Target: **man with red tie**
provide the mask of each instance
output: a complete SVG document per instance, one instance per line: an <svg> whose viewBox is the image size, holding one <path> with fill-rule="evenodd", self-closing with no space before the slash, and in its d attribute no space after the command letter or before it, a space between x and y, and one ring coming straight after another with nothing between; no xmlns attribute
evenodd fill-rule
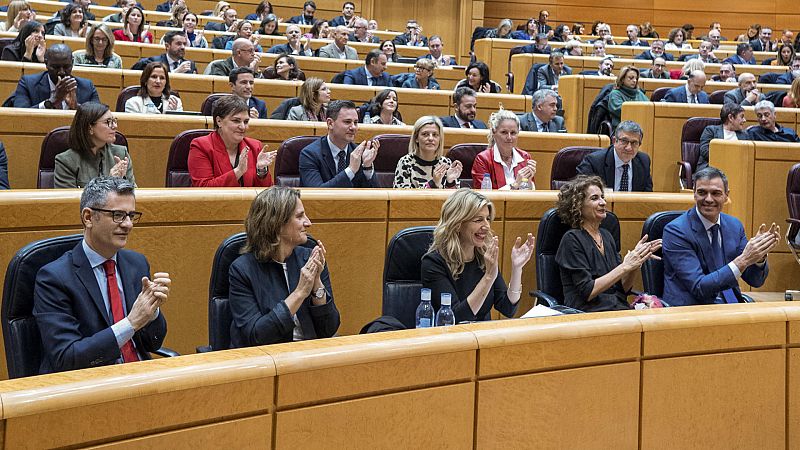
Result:
<svg viewBox="0 0 800 450"><path fill-rule="evenodd" d="M167 299L171 281L168 273L155 273L151 282L149 265L144 255L125 249L129 233L142 214L135 210L134 185L122 178L99 177L90 181L85 188L80 201L81 217L84 228L84 239L74 248L40 270L36 276L33 313L40 331L43 346L40 374L150 359L149 353L160 349L166 334L166 321L159 308Z"/></svg>
<svg viewBox="0 0 800 450"><path fill-rule="evenodd" d="M486 123L475 119L477 111L477 93L472 89L467 87L463 87L457 89L453 95L455 115L440 118L444 127L459 128L487 129Z"/></svg>

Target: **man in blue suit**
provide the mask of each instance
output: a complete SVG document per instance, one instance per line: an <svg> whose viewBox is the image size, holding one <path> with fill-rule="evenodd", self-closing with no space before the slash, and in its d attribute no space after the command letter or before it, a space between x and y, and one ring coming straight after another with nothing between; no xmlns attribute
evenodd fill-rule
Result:
<svg viewBox="0 0 800 450"><path fill-rule="evenodd" d="M467 87L462 87L457 89L453 95L455 115L451 116L445 116L440 118L444 127L459 128L488 129L485 123L476 119L477 109L477 95L475 91Z"/></svg>
<svg viewBox="0 0 800 450"><path fill-rule="evenodd" d="M265 102L253 96L254 83L255 77L254 73L249 67L238 67L231 71L229 77L229 82L231 86L232 94L236 95L246 101L250 107L249 114L251 118L267 119L267 110Z"/></svg>
<svg viewBox="0 0 800 450"><path fill-rule="evenodd" d="M365 66L360 67L344 72L344 77L343 84L352 85L392 87L391 78L386 72L387 56L379 49L374 49L367 53L365 60Z"/></svg>
<svg viewBox="0 0 800 450"><path fill-rule="evenodd" d="M46 72L39 74L27 75L20 78L14 95L13 106L19 108L60 109L75 109L81 104L89 102L99 102L99 98L96 88L90 80L71 76L73 65L73 58L71 49L66 44L53 44L45 53Z"/></svg>
<svg viewBox="0 0 800 450"><path fill-rule="evenodd" d="M752 46L748 43L741 43L737 45L736 54L729 57L723 60L723 62L740 65L755 65L756 61L753 55L753 50Z"/></svg>
<svg viewBox="0 0 800 450"><path fill-rule="evenodd" d="M0 142L0 190L10 189L10 186L8 174L8 162L5 148L2 142Z"/></svg>
<svg viewBox="0 0 800 450"><path fill-rule="evenodd" d="M300 182L302 187L330 187L359 188L378 187L377 178L373 164L377 156L379 145L378 141L368 140L357 146L353 143L358 126L358 115L355 104L348 100L337 100L329 103L326 122L328 127L328 134L304 148L301 152L299 159Z"/></svg>
<svg viewBox="0 0 800 450"><path fill-rule="evenodd" d="M663 237L664 289L664 300L675 306L721 303L735 303L743 301L738 282L739 277L753 287L761 287L768 276L767 255L779 242L780 230L774 223L768 230L763 223L754 237L748 240L741 222L737 219L721 212L728 198L728 182L724 172L712 167L707 167L693 174L695 207L680 216L665 227Z"/></svg>
<svg viewBox="0 0 800 450"><path fill-rule="evenodd" d="M695 70L688 73L687 85L674 88L667 93L663 99L664 102L702 104L709 104L709 100L708 96L703 90L706 84L707 78L704 72L700 70Z"/></svg>
<svg viewBox="0 0 800 450"><path fill-rule="evenodd" d="M150 359L149 353L160 348L166 334L166 322L160 308L167 299L171 281L168 273L155 273L151 282L148 262L143 255L124 249L130 232L142 214L135 210L134 185L125 179L109 177L99 177L89 181L82 194L80 204L85 237L79 244L56 260L40 269L35 280L33 314L41 334L42 354L40 374Z"/></svg>

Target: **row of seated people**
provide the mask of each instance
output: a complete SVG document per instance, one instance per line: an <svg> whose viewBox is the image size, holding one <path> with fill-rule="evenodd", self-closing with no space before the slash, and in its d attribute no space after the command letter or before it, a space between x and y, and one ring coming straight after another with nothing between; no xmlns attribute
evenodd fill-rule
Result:
<svg viewBox="0 0 800 450"><path fill-rule="evenodd" d="M755 288L763 284L768 274L767 256L778 244L780 229L762 224L749 240L740 221L721 212L728 197L727 177L717 169L709 167L694 174L696 205L664 226L662 238L650 239L646 234L624 257L619 253L619 222L606 208L604 184L599 177L581 175L563 185L555 208L561 224L540 225L540 230L554 225L565 230L557 242L539 242L558 249L554 255L566 305L587 312L631 309L628 299L636 272L646 263L656 259L663 264L663 297L671 306L746 302L738 286L739 277ZM33 313L41 338L42 348L39 374L144 360L162 347L168 326L161 308L168 299L171 277L162 266L153 275L144 255L123 248L142 213L137 211L133 183L122 178L100 177L88 181L80 200L83 239L37 272L33 294ZM312 224L304 209L300 191L286 187L275 187L261 191L255 198L245 220L245 240L239 257L229 264L226 308L230 311L230 348L261 345L334 336L341 321L328 271L326 245L309 237ZM433 307L438 308L442 294L450 294L456 322L489 320L492 307L508 318L515 315L523 290L522 271L536 250L532 233L517 237L510 250L511 268L508 284L499 272L499 240L491 228L495 213L494 204L479 191L463 188L454 192L443 204L439 221L432 233L432 241L415 261L406 261L419 271L421 286L431 289Z"/></svg>

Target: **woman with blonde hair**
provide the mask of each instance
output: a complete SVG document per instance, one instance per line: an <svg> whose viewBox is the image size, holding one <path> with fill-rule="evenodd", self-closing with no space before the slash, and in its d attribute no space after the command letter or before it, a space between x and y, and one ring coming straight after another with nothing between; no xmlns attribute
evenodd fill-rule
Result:
<svg viewBox="0 0 800 450"><path fill-rule="evenodd" d="M6 19L4 22L0 22L0 32L18 32L27 21L35 20L36 15L32 10L29 3L25 0L14 0L9 3Z"/></svg>
<svg viewBox="0 0 800 450"><path fill-rule="evenodd" d="M782 106L792 108L800 108L800 77L796 77L792 83L789 91L782 101Z"/></svg>
<svg viewBox="0 0 800 450"><path fill-rule="evenodd" d="M223 17L224 14L226 10L230 8L230 3L229 3L225 1L219 1L215 6L215 7L213 11L212 16L217 17Z"/></svg>
<svg viewBox="0 0 800 450"><path fill-rule="evenodd" d="M73 53L74 61L74 65L79 65L98 66L107 68L118 69L122 69L122 62L121 57L113 52L115 41L113 34L105 24L100 23L92 26L86 35L85 50L78 50Z"/></svg>
<svg viewBox="0 0 800 450"><path fill-rule="evenodd" d="M518 189L524 178L534 185L534 178L536 171L536 163L526 151L517 148L518 136L520 128L519 117L512 111L502 109L490 115L489 124L488 145L487 149L478 154L473 163L472 172L473 186L476 190L481 187L481 183L487 174L492 184L492 189Z"/></svg>
<svg viewBox="0 0 800 450"><path fill-rule="evenodd" d="M610 93L608 99L608 107L612 122L612 127L614 130L621 120L622 103L630 101L650 101L639 88L638 83L640 72L635 66L624 66L621 70L617 78L615 87Z"/></svg>
<svg viewBox="0 0 800 450"><path fill-rule="evenodd" d="M416 121L409 144L409 152L398 160L393 188L409 188L413 189L426 188L436 189L441 188L456 188L463 168L461 162L457 160L453 162L443 155L444 151L444 139L443 126L439 118L434 116L423 116Z"/></svg>
<svg viewBox="0 0 800 450"><path fill-rule="evenodd" d="M681 72L680 79L688 79L688 74L694 71L698 70L704 72L705 64L698 58L694 58L685 62L682 67Z"/></svg>
<svg viewBox="0 0 800 450"><path fill-rule="evenodd" d="M232 348L332 337L340 326L340 317L334 301L326 259L326 249L320 240L312 249L308 245L308 230L312 225L304 209L299 190L286 187L274 187L260 192L253 201L244 223L247 239L240 256L231 264L229 272L229 302L232 316L231 341Z"/></svg>
<svg viewBox="0 0 800 450"><path fill-rule="evenodd" d="M324 81L319 78L312 77L308 79L301 85L299 99L301 104L291 108L288 113L287 120L316 121L325 121L327 104L330 102L330 90Z"/></svg>
<svg viewBox="0 0 800 450"><path fill-rule="evenodd" d="M492 306L506 317L514 317L522 293L522 270L534 253L535 241L531 232L524 241L518 236L511 250L511 274L508 287L499 271L499 238L492 233L491 223L496 213L492 202L481 193L463 187L450 196L443 204L439 221L434 231L434 239L429 251L421 259L422 286L431 289L433 307L439 309L441 293L449 293L456 322L489 320Z"/></svg>

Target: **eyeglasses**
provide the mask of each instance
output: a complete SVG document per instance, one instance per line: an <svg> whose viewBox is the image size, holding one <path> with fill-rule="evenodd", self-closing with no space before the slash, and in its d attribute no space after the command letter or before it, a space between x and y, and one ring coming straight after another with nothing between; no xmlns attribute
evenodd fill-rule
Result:
<svg viewBox="0 0 800 450"><path fill-rule="evenodd" d="M128 212L120 210L110 210L98 208L89 207L94 211L102 212L111 214L112 220L116 223L124 223L125 218L129 218L133 224L138 223L143 213L142 212L134 211Z"/></svg>
<svg viewBox="0 0 800 450"><path fill-rule="evenodd" d="M630 140L626 138L618 138L617 137L616 142L620 143L623 147L626 147L630 145L634 149L639 147L641 143L639 141L631 140Z"/></svg>
<svg viewBox="0 0 800 450"><path fill-rule="evenodd" d="M101 121L99 120L94 124L100 123L104 123L109 127L116 127L118 124L118 119L114 117Z"/></svg>
<svg viewBox="0 0 800 450"><path fill-rule="evenodd" d="M415 66L414 69L417 70L428 70L427 68L420 66Z"/></svg>

